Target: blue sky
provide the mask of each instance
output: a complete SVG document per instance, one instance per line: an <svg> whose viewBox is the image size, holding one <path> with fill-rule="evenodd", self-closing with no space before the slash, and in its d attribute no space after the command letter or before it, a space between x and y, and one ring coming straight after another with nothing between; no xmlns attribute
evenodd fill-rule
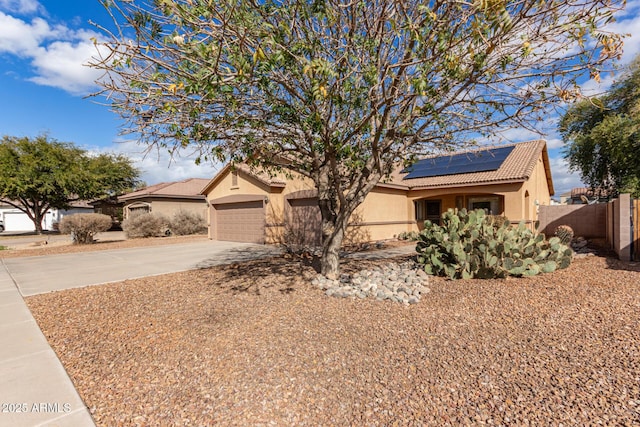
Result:
<svg viewBox="0 0 640 427"><path fill-rule="evenodd" d="M99 76L96 71L82 65L96 52L90 38L99 34L89 21L108 25L110 18L97 0L0 0L0 117L0 135L33 136L44 133L60 141L71 142L91 152L117 152L129 156L142 173L142 178L147 184L184 179L191 177L211 178L219 168L214 165L195 165L192 158L187 155L172 160L163 153L151 152L145 156L143 147L119 135L121 120L105 106L97 104L99 98L84 98L96 89L93 83ZM582 184L578 175L569 173L562 157L562 142L555 131L558 116L550 112L542 137L548 140L556 196ZM611 26L614 31L632 34L625 41L625 52L621 62L628 63L640 50L640 0L629 0L625 11L617 16L617 22ZM509 141L525 141L541 136L518 130L508 130L504 136ZM610 85L614 77L608 74L598 86L592 81L585 83L583 89L587 91L602 91Z"/></svg>

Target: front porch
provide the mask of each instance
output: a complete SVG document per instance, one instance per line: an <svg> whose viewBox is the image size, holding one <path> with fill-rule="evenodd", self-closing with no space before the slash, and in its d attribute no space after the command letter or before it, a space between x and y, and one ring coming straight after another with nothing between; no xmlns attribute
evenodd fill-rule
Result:
<svg viewBox="0 0 640 427"><path fill-rule="evenodd" d="M424 229L424 222L428 220L436 224L440 224L441 215L449 209L465 209L469 210L482 209L489 215L505 216L505 200L504 195L496 194L459 193L457 194L444 194L436 196L415 199L413 202L414 210L414 216L419 230Z"/></svg>

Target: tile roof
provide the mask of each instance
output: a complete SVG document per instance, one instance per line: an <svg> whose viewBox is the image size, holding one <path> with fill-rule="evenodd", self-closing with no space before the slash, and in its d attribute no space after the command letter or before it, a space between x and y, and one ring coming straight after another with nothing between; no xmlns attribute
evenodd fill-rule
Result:
<svg viewBox="0 0 640 427"><path fill-rule="evenodd" d="M545 140L534 140L532 141L494 146L487 146L465 151L460 151L444 155L436 155L424 158L432 158L467 153L477 153L499 147L514 147L499 168L493 171L474 172L419 178L406 179L407 173L402 173L403 167L396 168L389 178L381 180L377 186L409 190L418 189L440 188L501 183L523 182L530 178L540 155L542 154L547 176L547 182L552 196L554 192ZM235 164L236 169L256 179L266 185L280 187L285 186L288 180L284 174L271 175L249 167L245 164ZM202 195L215 184L232 166L228 163L219 173L202 188Z"/></svg>
<svg viewBox="0 0 640 427"><path fill-rule="evenodd" d="M405 186L411 189L418 189L437 188L485 184L489 184L526 181L533 173L537 160L542 152L548 175L547 179L553 195L553 188L550 175L548 157L546 149L546 141L542 140L531 141L498 146L502 147L513 146L514 148L497 170L492 171L474 172L419 178L406 179L407 173L402 173L403 167L397 168L389 179L388 183ZM489 150L494 146L479 148L462 152L456 152L451 154L474 153ZM441 155L431 157L443 157Z"/></svg>
<svg viewBox="0 0 640 427"><path fill-rule="evenodd" d="M177 182L169 182L152 185L144 188L118 197L118 200L130 200L138 198L149 197L178 198L202 198L200 192L209 181L208 179L191 178Z"/></svg>
<svg viewBox="0 0 640 427"><path fill-rule="evenodd" d="M94 209L94 206L90 204L92 203L90 201L84 200L76 200L78 201L73 201L69 203L70 207L73 208L92 209Z"/></svg>

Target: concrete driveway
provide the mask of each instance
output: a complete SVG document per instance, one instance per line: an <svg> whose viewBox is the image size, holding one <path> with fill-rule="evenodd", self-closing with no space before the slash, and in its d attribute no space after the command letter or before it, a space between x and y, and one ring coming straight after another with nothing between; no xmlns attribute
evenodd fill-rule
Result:
<svg viewBox="0 0 640 427"><path fill-rule="evenodd" d="M79 287L188 270L235 262L267 257L281 253L278 248L271 246L207 240L192 243L87 252L80 253L4 259L3 263L24 297L69 288Z"/></svg>

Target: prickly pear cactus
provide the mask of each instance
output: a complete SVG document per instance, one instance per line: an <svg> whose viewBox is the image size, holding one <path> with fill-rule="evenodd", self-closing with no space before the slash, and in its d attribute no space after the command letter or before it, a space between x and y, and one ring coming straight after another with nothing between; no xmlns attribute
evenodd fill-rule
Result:
<svg viewBox="0 0 640 427"><path fill-rule="evenodd" d="M560 268L566 268L571 263L573 252L557 237L546 240L544 234L537 234L528 229L523 222L513 227L507 220L497 226L493 219L486 216L483 210L468 211L451 209L442 215L442 226L426 221L424 230L419 234L416 247L418 262L423 265L426 272L430 274L448 277L452 279L483 278L498 278L508 276L527 276L552 272Z"/></svg>

